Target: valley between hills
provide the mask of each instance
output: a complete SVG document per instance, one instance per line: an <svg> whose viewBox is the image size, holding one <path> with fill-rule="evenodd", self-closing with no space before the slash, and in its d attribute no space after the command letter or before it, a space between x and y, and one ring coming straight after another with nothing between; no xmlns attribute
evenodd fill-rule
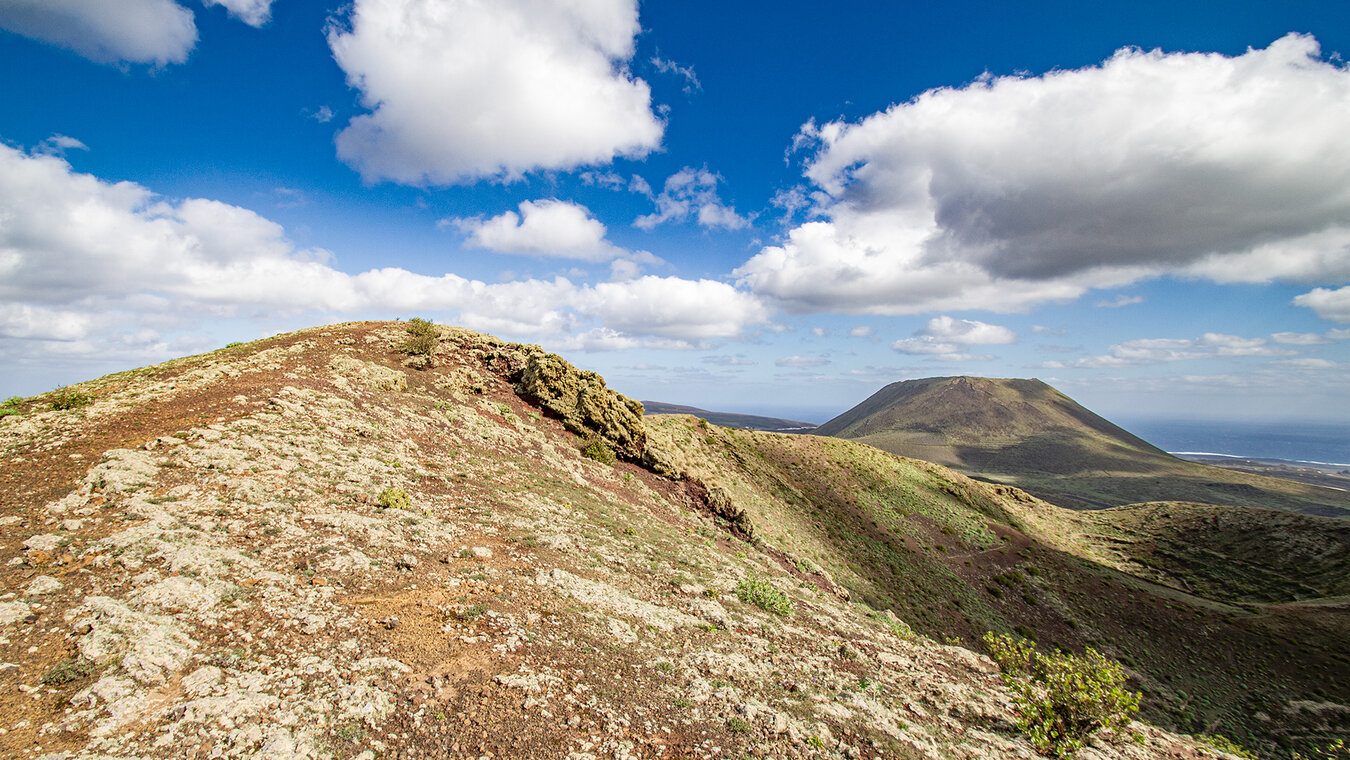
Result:
<svg viewBox="0 0 1350 760"><path fill-rule="evenodd" d="M906 395L894 393L807 436L721 427L687 414L653 414L552 353L456 328L367 321L313 328L114 375L5 405L0 436L0 756L39 758L932 758L1040 758L1018 725L1018 702L981 642L985 632L1010 633L1073 653L1091 647L1122 663L1143 703L1129 731L1092 736L1079 758L1339 757L1327 746L1350 734L1350 530L1344 493L1170 459L1045 387L946 379L923 390L946 395L922 428L879 417Z"/></svg>

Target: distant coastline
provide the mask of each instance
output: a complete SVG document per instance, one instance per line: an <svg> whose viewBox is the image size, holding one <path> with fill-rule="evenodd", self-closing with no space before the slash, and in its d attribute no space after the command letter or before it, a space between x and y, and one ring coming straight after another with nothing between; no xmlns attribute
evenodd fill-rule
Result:
<svg viewBox="0 0 1350 760"><path fill-rule="evenodd" d="M1176 456L1253 460L1273 460L1297 465L1323 467L1350 468L1350 423L1266 422L1160 419L1126 419L1121 426L1152 444Z"/></svg>
<svg viewBox="0 0 1350 760"><path fill-rule="evenodd" d="M1264 457L1259 457L1213 452L1191 451L1169 451L1168 453L1178 457L1199 459L1210 458L1272 462L1323 467L1340 468L1350 468L1350 463L1324 462L1315 460L1287 459Z"/></svg>

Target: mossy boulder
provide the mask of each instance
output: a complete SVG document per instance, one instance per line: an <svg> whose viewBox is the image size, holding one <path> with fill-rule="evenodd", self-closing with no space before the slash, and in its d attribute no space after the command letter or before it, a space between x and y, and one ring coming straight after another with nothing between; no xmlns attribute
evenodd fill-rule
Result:
<svg viewBox="0 0 1350 760"><path fill-rule="evenodd" d="M561 420L566 428L579 435L602 437L619 457L632 461L641 461L646 445L646 436L641 403L607 388L604 379L596 373L578 369L557 355L538 351L529 355L515 387L516 391Z"/></svg>

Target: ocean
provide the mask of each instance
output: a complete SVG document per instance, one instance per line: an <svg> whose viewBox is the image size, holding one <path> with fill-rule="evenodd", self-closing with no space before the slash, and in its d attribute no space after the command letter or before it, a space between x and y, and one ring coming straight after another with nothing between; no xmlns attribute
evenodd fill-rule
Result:
<svg viewBox="0 0 1350 760"><path fill-rule="evenodd" d="M1172 453L1207 453L1254 458L1350 465L1350 424L1314 423L1281 423L1160 420L1154 419L1117 424L1154 445Z"/></svg>

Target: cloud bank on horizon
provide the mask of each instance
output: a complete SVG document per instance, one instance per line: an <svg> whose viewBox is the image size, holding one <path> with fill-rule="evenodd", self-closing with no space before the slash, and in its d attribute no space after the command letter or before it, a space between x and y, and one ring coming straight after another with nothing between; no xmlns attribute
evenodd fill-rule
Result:
<svg viewBox="0 0 1350 760"><path fill-rule="evenodd" d="M1293 33L1238 55L1122 48L1099 64L1038 74L986 75L965 84L930 89L859 119L802 123L787 151L802 161L797 185L762 189L789 222L781 231L769 228L770 211L736 211L721 173L690 160L654 190L636 173L628 180L611 167L641 165L664 151L680 110L659 103L636 67L675 78L687 98L713 86L670 58L638 59L642 27L636 0L581 0L569 3L356 0L322 31L356 105L334 123L333 156L370 186L527 188L529 199L442 216L438 227L460 234L460 250L486 257L602 266L599 279L583 268L498 281L395 264L348 272L341 252L297 245L284 225L251 208L208 198L165 198L143 183L102 178L73 168L65 151L87 150L79 135L56 134L30 148L0 143L0 349L9 361L120 350L152 359L189 345L203 318L438 312L470 327L586 352L637 348L696 350L793 331L792 320L816 315L933 316L906 337L880 342L896 356L950 363L991 360L990 348L1018 345L1017 329L951 313L1027 314L1090 294L1156 281L1296 286L1288 305L1332 323L1350 324L1350 109L1350 70L1309 35ZM184 66L200 39L191 8L174 0L129 0L115 13L93 0L8 0L0 4L0 28L68 50L99 64ZM1346 340L1343 331L1271 331L1255 338L1210 331L1199 338L1138 338L1113 343L1104 354L1038 362L1045 369L1107 369L1207 358L1259 357L1308 370L1341 369L1338 363L1302 354ZM758 242L740 258L692 275L676 253L615 242L620 226L626 235L687 226L708 235L749 231ZM617 220L568 195L562 177L653 204L654 210ZM200 13L218 5L243 25L265 30L275 11L270 0L203 0ZM773 365L802 371L834 361L823 353L782 356ZM1096 304L1124 311L1145 299L1120 292ZM877 341L874 326L853 324L849 337Z"/></svg>

